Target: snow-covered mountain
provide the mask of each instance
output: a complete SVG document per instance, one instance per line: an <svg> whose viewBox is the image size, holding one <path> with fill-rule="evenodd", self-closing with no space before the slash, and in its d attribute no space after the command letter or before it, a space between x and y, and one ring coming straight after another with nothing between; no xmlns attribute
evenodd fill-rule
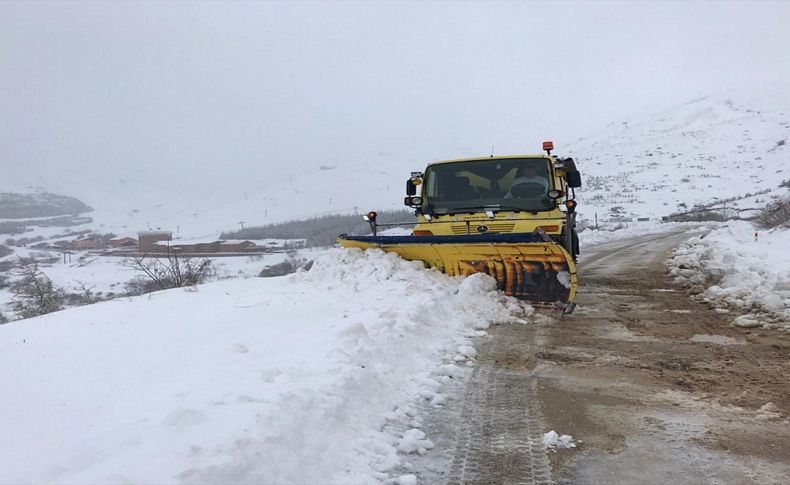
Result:
<svg viewBox="0 0 790 485"><path fill-rule="evenodd" d="M579 193L580 210L587 219L597 213L604 218L613 207L622 206L627 216L653 218L688 209L695 205L727 201L728 207L741 208L761 207L769 200L787 192L787 188L778 188L781 181L790 179L790 103L777 96L756 96L732 91L704 97L645 117L611 123L599 131L572 144L570 148L585 176L585 185ZM735 197L744 197L740 200L728 201Z"/></svg>
<svg viewBox="0 0 790 485"><path fill-rule="evenodd" d="M404 181L412 170L420 170L432 159L482 155L463 150L440 151L425 157L384 153L369 156L327 154L326 160L262 160L258 166L226 171L223 175L204 176L200 170L172 173L164 163L160 173L145 173L134 167L121 169L74 167L62 171L38 173L16 164L4 169L0 192L45 191L77 197L96 210L91 214L99 231L123 235L149 228L169 229L184 237L202 237L238 227L238 223L262 224L332 212L350 212L401 207ZM574 155L583 174L584 186L578 193L581 217L591 220L596 212L603 219L613 207L623 206L623 213L632 217L659 217L698 204L767 191L771 192L737 202L743 207L759 206L787 189L777 189L780 181L790 179L790 102L773 95L756 96L734 91L707 96L649 115L614 122L573 143L554 138L557 155ZM538 146L524 146L522 153L540 153Z"/></svg>

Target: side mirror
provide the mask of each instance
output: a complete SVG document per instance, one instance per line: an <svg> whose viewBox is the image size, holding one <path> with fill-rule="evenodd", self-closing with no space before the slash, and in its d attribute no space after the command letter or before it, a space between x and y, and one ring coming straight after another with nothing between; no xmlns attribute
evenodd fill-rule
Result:
<svg viewBox="0 0 790 485"><path fill-rule="evenodd" d="M416 195L416 186L413 181L413 179L408 179L406 183L406 195L408 196L412 196Z"/></svg>
<svg viewBox="0 0 790 485"><path fill-rule="evenodd" d="M575 170L571 170L566 172L566 179L569 187L574 188L578 188L582 186L581 176L579 171Z"/></svg>

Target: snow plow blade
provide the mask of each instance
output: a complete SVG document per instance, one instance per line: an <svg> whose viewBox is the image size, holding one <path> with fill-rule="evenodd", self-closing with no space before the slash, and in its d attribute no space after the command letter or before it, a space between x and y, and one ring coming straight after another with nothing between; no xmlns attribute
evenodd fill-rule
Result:
<svg viewBox="0 0 790 485"><path fill-rule="evenodd" d="M338 240L342 247L366 249L376 248L395 253L408 260L420 260L430 267L434 267L451 276L466 276L476 273L486 273L496 279L498 288L507 295L519 298L541 307L550 307L568 313L574 311L577 283L576 267L571 257L563 247L551 241L546 241L545 236L535 233L455 236L351 236L341 235Z"/></svg>

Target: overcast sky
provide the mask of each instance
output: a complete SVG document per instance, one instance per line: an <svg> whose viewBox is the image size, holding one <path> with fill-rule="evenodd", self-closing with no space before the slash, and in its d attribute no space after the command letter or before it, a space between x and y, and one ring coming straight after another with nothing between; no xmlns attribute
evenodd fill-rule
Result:
<svg viewBox="0 0 790 485"><path fill-rule="evenodd" d="M208 175L220 172L209 164L222 164L225 173L299 166L300 161L340 164L347 157L365 158L383 153L425 160L487 153L494 144L497 152L537 152L543 138L567 144L609 123L729 88L790 85L790 2L534 2L482 3L334 2L263 3L63 2L0 2L0 163L54 171L68 164L108 174L132 165L139 173L161 165L176 170L197 166Z"/></svg>

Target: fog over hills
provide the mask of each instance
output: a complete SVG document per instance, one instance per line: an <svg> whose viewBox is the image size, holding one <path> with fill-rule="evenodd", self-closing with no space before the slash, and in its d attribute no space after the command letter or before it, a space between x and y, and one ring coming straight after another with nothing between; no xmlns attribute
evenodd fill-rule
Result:
<svg viewBox="0 0 790 485"><path fill-rule="evenodd" d="M574 156L584 176L584 185L578 194L582 218L604 217L612 207L622 206L633 217L660 217L693 205L771 189L755 204L786 191L777 185L790 177L790 107L781 97L733 90L700 98L643 117L614 121L592 134L573 142L555 138L556 154ZM327 154L328 160L268 160L257 166L203 178L197 172L174 178L162 176L155 171L108 174L79 170L31 175L26 168L8 173L0 182L1 192L45 191L77 197L91 207L97 230L126 234L149 228L169 229L185 237L215 235L221 231L237 228L243 220L247 226L335 212L348 212L400 208L406 179L411 171L422 170L429 159L379 152L368 157ZM433 159L483 154L459 150L441 154ZM521 153L540 153L539 146L525 146ZM743 202L746 206L755 205L754 199Z"/></svg>

